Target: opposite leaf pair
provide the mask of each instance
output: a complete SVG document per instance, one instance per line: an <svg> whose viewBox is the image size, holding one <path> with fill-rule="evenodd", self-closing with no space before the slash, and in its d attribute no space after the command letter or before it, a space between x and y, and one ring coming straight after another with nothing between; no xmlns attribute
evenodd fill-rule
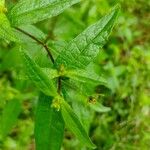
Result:
<svg viewBox="0 0 150 150"><path fill-rule="evenodd" d="M59 71L59 68L62 64L66 66L64 67L70 69L75 69L75 70L71 72L80 72L79 74L79 78L80 78L81 74L81 69L85 69L85 68L95 57L98 53L99 49L103 46L106 41L113 26L119 10L118 6L113 9L114 10L104 17L97 23L91 26L73 40L67 44L63 51L60 54L57 58L54 65ZM25 65L27 69L27 72L28 76L35 84L41 91L47 95L54 97L57 97L57 90L54 84L54 83L42 69L40 69L26 53L26 52L21 50L21 51ZM60 117L61 119L61 115L63 116L63 120L64 120L67 126L78 138L81 142L82 143L87 146L92 148L96 148L95 147L91 142L87 134L79 120L69 105L63 100L62 99L60 107L61 112ZM69 72L71 73L66 74L66 77L74 78L74 79L78 78L74 75L76 74ZM56 114L60 112L58 112L53 112L53 114ZM87 78L86 75L81 78ZM100 80L94 79L98 82ZM59 123L63 125L63 122ZM62 134L64 133L60 133L58 134ZM37 139L37 143L39 143L38 141ZM38 133L38 129L37 132L35 133Z"/></svg>
<svg viewBox="0 0 150 150"><path fill-rule="evenodd" d="M35 133L36 149L39 150L45 149L44 150L52 149L50 150L59 150L61 146L63 136L64 128L64 120L67 127L75 134L82 144L88 146L86 147L95 148L95 145L91 141L87 133L78 118L69 105L62 97L60 99L60 111L56 111L51 105L55 106L57 105L53 105L53 100L61 96L65 93L59 93L55 84L55 80L49 77L49 75L44 72L30 57L25 51L22 47L20 50L25 69L29 78L43 94L41 94L39 100L37 108L35 126ZM93 78L87 78L87 74L83 73L85 69L94 59L97 55L99 51L103 46L106 42L109 35L113 27L119 11L119 6L117 5L113 10L96 23L87 28L84 32L68 43L60 53L54 62L53 68L58 71L63 64L67 71L71 71L70 70L74 73L70 74L65 74L67 78L72 78L73 74L73 80L80 78L88 80L90 79L93 82L101 82L96 76L97 79ZM31 0L33 1L26 0L22 0L17 3L12 9L8 11L8 17L13 27L18 28L18 26L26 24L31 24L36 23L45 19L50 18L59 14L65 9L76 3L81 0ZM13 34L13 30L10 26L9 22L4 14L0 12L1 20L5 20L0 22L0 33L1 37L7 40L18 42L21 45L18 41ZM60 75L55 78L61 78L61 73ZM82 73L82 74L78 76L74 72L78 74ZM8 33L4 31L10 32Z"/></svg>

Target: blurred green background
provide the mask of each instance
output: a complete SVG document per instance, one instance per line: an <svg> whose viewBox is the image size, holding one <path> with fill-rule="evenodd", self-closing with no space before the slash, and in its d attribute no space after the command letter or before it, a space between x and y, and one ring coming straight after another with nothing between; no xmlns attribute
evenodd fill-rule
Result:
<svg viewBox="0 0 150 150"><path fill-rule="evenodd" d="M35 25L46 35L49 33L47 38L53 40L59 41L59 44L49 43L50 46L55 49L65 42L69 41L81 32L88 26L98 20L110 10L115 4L119 2L122 8L118 20L117 24L110 37L108 42L100 52L93 65L94 69L100 76L103 75L107 80L111 88L108 92L105 90L100 92L102 93L101 102L103 105L112 108L109 112L102 113L94 112L90 112L86 107L79 111L74 107L75 111L86 126L89 126L89 134L93 141L98 146L97 150L150 150L150 0L84 0L79 4L74 6L58 16L52 19L41 22ZM17 98L22 103L19 112L18 120L14 118L15 122L12 129L8 129L8 133L5 133L6 136L3 140L0 135L0 150L34 150L34 115L36 104L38 97L38 92L29 81L22 80L18 77L18 73L20 70L20 58L14 47L16 47L14 43L10 43L0 40L0 116L3 116L6 107L12 106L10 102ZM77 140L67 129L65 132L62 150L86 150L86 148L82 148ZM10 7L16 3L16 0L7 0L7 6ZM37 58L39 55L35 57L44 66L42 58ZM34 48L36 48L37 44L33 42Z"/></svg>

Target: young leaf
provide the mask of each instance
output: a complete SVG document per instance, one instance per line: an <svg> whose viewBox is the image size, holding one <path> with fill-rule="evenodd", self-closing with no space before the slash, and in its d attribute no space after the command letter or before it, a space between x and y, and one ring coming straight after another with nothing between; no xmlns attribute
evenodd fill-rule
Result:
<svg viewBox="0 0 150 150"><path fill-rule="evenodd" d="M26 70L27 74L31 81L35 82L34 83L39 89L40 90L47 95L51 96L55 96L57 95L57 91L52 81L52 79L51 81L47 74L45 74L42 70L28 55L27 53L26 55L26 52L22 50L20 50L22 57Z"/></svg>
<svg viewBox="0 0 150 150"><path fill-rule="evenodd" d="M87 28L84 32L79 35L74 39L70 42L68 44L65 48L60 54L56 60L56 64L57 68L60 64L62 64L69 68L84 68L96 57L98 53L100 48L102 48L104 44L105 44L110 33L113 27L119 11L119 6L117 5L112 11L101 19L101 20Z"/></svg>
<svg viewBox="0 0 150 150"><path fill-rule="evenodd" d="M19 114L21 110L21 103L17 100L12 100L8 102L5 107L2 114L1 126L1 130L3 138L5 138L7 134L11 131L12 128L15 124L17 120Z"/></svg>
<svg viewBox="0 0 150 150"><path fill-rule="evenodd" d="M52 99L52 98L41 93L39 99L37 108L36 112L35 121L35 134L36 150L60 150L62 141L63 140L64 126L64 122L60 112L55 110L51 107Z"/></svg>
<svg viewBox="0 0 150 150"><path fill-rule="evenodd" d="M66 126L75 134L82 144L86 145L88 147L93 149L97 147L93 144L85 130L83 126L80 122L77 116L73 111L69 105L70 104L67 104L63 99L62 104L61 110L62 114L62 115L64 119Z"/></svg>
<svg viewBox="0 0 150 150"><path fill-rule="evenodd" d="M74 4L78 3L81 0L43 0L21 0L13 7L9 13L9 17L13 26L17 26L25 24L33 24L37 22L41 21L45 19L50 18L57 15L61 13L66 9Z"/></svg>
<svg viewBox="0 0 150 150"><path fill-rule="evenodd" d="M0 13L0 38L10 41L17 41L17 40L14 34L9 22L5 14L4 13Z"/></svg>

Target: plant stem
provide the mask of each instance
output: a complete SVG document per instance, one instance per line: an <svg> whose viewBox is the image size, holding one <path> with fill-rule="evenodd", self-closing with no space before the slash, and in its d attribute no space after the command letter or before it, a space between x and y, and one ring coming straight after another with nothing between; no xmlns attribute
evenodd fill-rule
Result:
<svg viewBox="0 0 150 150"><path fill-rule="evenodd" d="M46 44L38 39L34 36L27 32L19 28L15 27L15 29L30 37L31 38L39 44L43 46L46 51L47 51L48 55L50 58L53 64L54 64L54 59L50 51L50 50Z"/></svg>
<svg viewBox="0 0 150 150"><path fill-rule="evenodd" d="M61 88L62 84L61 77L58 77L58 86L57 90L58 94L61 94Z"/></svg>
<svg viewBox="0 0 150 150"><path fill-rule="evenodd" d="M49 57L50 57L51 60L54 65L54 59L51 53L49 48L48 47L45 43L38 39L34 36L27 32L17 27L15 27L15 29L21 32L29 37L35 41L39 44L43 46L47 52ZM59 95L61 92L61 88L62 84L61 77L58 77L58 88L57 91Z"/></svg>

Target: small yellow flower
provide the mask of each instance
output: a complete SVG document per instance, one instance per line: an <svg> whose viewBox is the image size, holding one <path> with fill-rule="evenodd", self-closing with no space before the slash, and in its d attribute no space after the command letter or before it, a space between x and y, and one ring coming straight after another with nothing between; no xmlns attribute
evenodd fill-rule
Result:
<svg viewBox="0 0 150 150"><path fill-rule="evenodd" d="M88 99L88 102L92 104L95 104L97 101L95 97L90 96Z"/></svg>
<svg viewBox="0 0 150 150"><path fill-rule="evenodd" d="M54 98L52 103L51 107L55 108L58 112L59 111L61 107L61 103L62 99L60 96L58 96Z"/></svg>
<svg viewBox="0 0 150 150"><path fill-rule="evenodd" d="M59 74L60 76L64 76L66 72L65 67L63 64L61 64L59 70Z"/></svg>

